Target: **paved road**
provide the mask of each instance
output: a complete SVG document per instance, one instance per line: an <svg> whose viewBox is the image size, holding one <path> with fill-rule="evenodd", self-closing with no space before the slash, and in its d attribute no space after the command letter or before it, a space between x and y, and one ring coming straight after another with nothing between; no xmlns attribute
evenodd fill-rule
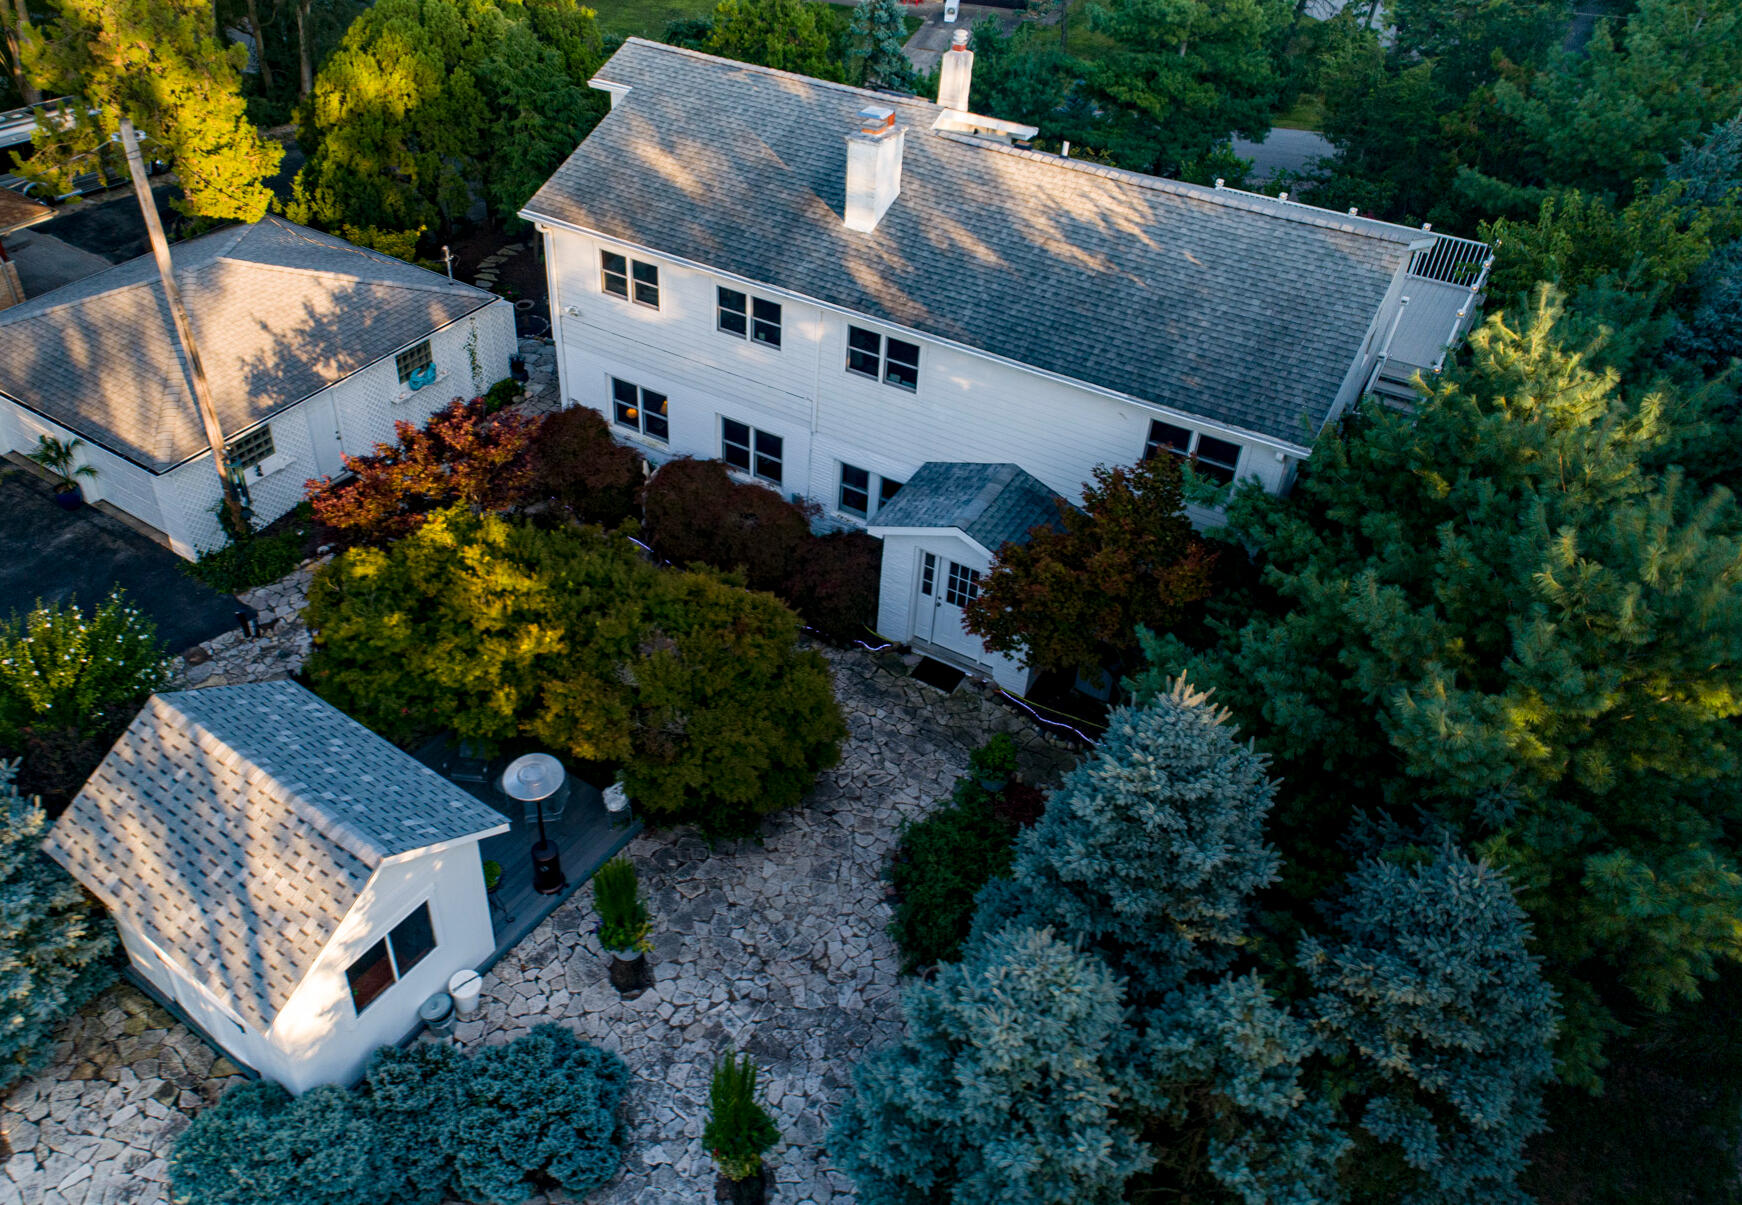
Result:
<svg viewBox="0 0 1742 1205"><path fill-rule="evenodd" d="M156 621L160 637L174 653L202 642L235 625L235 601L193 580L181 569L182 561L174 553L90 506L68 514L54 504L49 486L21 468L0 463L0 587L0 618L24 613L39 599L58 602L74 597L87 608L99 602L117 584Z"/></svg>

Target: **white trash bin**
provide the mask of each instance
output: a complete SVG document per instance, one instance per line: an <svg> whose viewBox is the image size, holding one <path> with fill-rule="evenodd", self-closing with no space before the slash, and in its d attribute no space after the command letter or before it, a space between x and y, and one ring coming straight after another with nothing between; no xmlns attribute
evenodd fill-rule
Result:
<svg viewBox="0 0 1742 1205"><path fill-rule="evenodd" d="M478 1012L482 983L481 977L475 971L467 969L456 972L448 981L448 992L452 996L456 1012L463 1018L469 1018Z"/></svg>

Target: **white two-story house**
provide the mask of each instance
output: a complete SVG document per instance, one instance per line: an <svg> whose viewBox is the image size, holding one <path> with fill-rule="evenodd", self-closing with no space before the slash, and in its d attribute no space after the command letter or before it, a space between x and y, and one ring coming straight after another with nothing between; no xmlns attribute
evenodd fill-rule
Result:
<svg viewBox="0 0 1742 1205"><path fill-rule="evenodd" d="M656 461L677 455L722 459L746 478L822 504L835 523L860 525L886 540L878 629L1024 690L1030 674L960 630L959 614L1014 523L1034 514L1035 490L1077 500L1094 467L1164 453L1192 458L1200 475L1285 491L1319 431L1373 385L1433 368L1474 312L1482 245L1228 189L1183 184L1024 148L1035 130L966 112L973 53L961 45L944 55L940 102L867 91L631 38L592 81L611 96L612 110L521 212L543 234L564 403L597 408L620 436Z"/></svg>

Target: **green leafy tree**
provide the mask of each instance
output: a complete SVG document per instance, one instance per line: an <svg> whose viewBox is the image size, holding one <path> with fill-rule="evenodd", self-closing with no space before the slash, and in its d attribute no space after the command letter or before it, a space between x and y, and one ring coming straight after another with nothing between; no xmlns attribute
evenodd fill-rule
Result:
<svg viewBox="0 0 1742 1205"><path fill-rule="evenodd" d="M1524 1202L1516 1181L1524 1166L1525 1142L1542 1127L1541 1095L1553 1076L1554 997L1528 947L1529 927L1503 875L1448 846L1407 866L1399 860L1369 860L1354 873L1334 912L1336 936L1303 940L1297 956L1317 993L1309 1004L1315 1030L1336 1061L1331 1073L1344 1091L1358 1095L1363 1150L1356 1162L1363 1198L1436 1205L1473 1200Z"/></svg>
<svg viewBox="0 0 1742 1205"><path fill-rule="evenodd" d="M864 86L912 92L917 81L915 71L902 48L907 39L905 22L896 0L858 0L848 34L850 43L847 55L848 78Z"/></svg>
<svg viewBox="0 0 1742 1205"><path fill-rule="evenodd" d="M1153 456L1133 466L1096 467L1092 484L1085 485L1081 509L1061 503L1057 527L1035 527L1026 543L1010 543L1000 549L976 599L965 610L964 624L992 650L1020 655L1031 666L1096 674L1107 664L1136 656L1136 629L1168 630L1179 620L1186 606L1209 595L1214 556L1195 533L1183 509L1181 471L1173 456Z"/></svg>
<svg viewBox="0 0 1742 1205"><path fill-rule="evenodd" d="M838 1113L828 1148L868 1205L966 1204L1012 1200L1051 1205L1090 1205L1120 1201L1124 1182L1153 1161L1121 1115L1132 1097L1131 1046L1118 980L1098 959L1043 931L1010 930L979 943L961 963L943 965L934 981L904 991L905 1037L859 1065L854 1090Z"/></svg>
<svg viewBox="0 0 1742 1205"><path fill-rule="evenodd" d="M30 27L25 54L33 72L45 85L79 98L71 110L75 119L64 126L46 114L39 117L27 174L66 192L72 176L95 168L111 178L126 178L112 151L101 152L125 115L153 139L150 153L173 163L185 195L175 203L192 217L253 222L265 214L272 196L265 182L277 171L284 149L262 136L247 119L239 75L248 55L244 46L228 46L215 34L211 5L200 0L52 0L57 20Z"/></svg>
<svg viewBox="0 0 1742 1205"><path fill-rule="evenodd" d="M841 66L831 58L829 36L819 25L809 5L802 0L722 0L714 11L712 29L706 45L708 52L736 60L828 80L840 80Z"/></svg>
<svg viewBox="0 0 1742 1205"><path fill-rule="evenodd" d="M0 741L17 744L27 730L67 730L83 735L116 734L151 692L167 680L167 651L157 639L155 624L116 588L88 617L74 601L51 605L39 603L28 615L0 623Z"/></svg>
<svg viewBox="0 0 1742 1205"><path fill-rule="evenodd" d="M113 980L114 933L108 919L91 907L78 883L40 852L47 816L36 803L21 796L14 785L15 763L0 762L0 948L7 952L0 959L0 1092L45 1065L58 1027Z"/></svg>
<svg viewBox="0 0 1742 1205"><path fill-rule="evenodd" d="M1652 1010L1695 996L1719 960L1737 957L1742 885L1726 830L1738 820L1730 729L1741 705L1742 614L1734 503L1724 490L1702 495L1673 472L1658 476L1652 462L1672 430L1659 397L1633 404L1559 339L1560 304L1550 297L1516 323L1496 315L1471 336L1468 360L1406 416L1369 405L1347 430L1324 434L1291 499L1241 491L1228 511L1234 536L1263 551L1265 592L1223 610L1214 647L1193 652L1174 641L1150 641L1157 668L1135 687L1158 692L1182 666L1258 734L1295 790L1279 817L1297 899L1315 895L1341 857L1326 839L1348 825L1353 805L1405 817L1424 807L1513 877L1569 1014L1559 1052L1567 1079L1592 1083L1616 993Z"/></svg>

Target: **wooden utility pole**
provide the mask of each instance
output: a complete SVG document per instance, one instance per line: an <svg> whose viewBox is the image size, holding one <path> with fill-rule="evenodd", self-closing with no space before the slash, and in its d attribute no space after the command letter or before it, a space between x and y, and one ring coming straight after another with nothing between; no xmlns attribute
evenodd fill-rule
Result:
<svg viewBox="0 0 1742 1205"><path fill-rule="evenodd" d="M223 433L178 286L175 280L168 244L157 212L131 120L123 115L120 119L120 135L135 193L138 197L151 246L178 338L187 363L191 387L221 484L230 533L234 537L247 531L247 522L240 496L228 470Z"/></svg>

